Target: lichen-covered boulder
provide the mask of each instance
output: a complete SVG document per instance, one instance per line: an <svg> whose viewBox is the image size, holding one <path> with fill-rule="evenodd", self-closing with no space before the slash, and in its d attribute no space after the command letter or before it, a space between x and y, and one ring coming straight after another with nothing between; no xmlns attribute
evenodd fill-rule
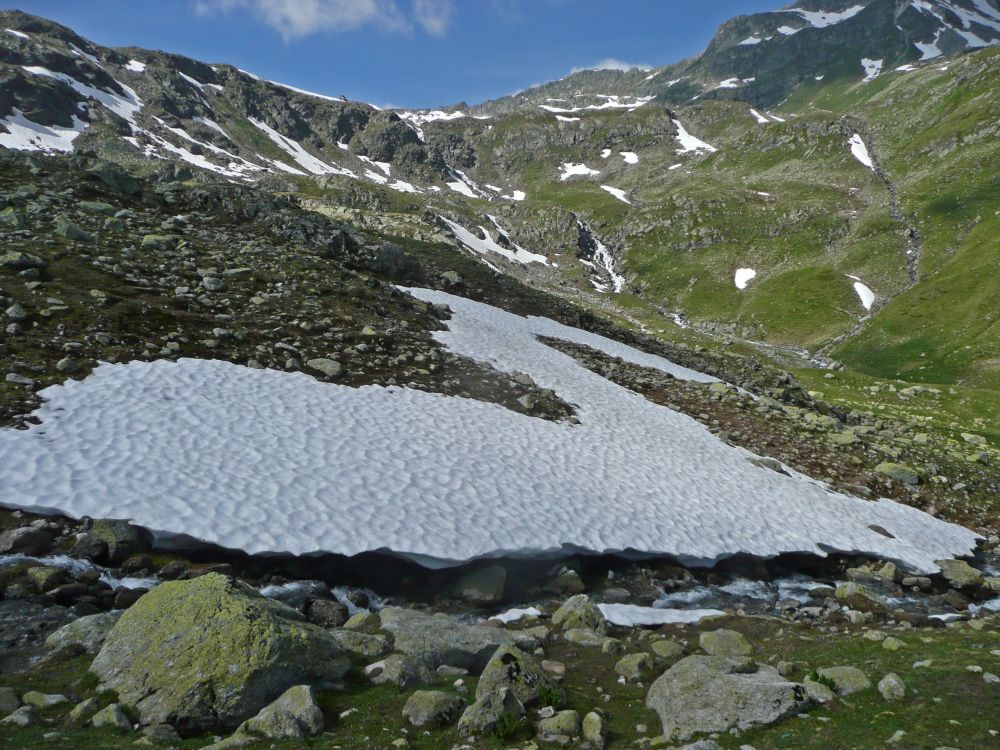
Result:
<svg viewBox="0 0 1000 750"><path fill-rule="evenodd" d="M579 594L568 599L552 616L552 624L564 630L577 629L591 630L602 634L606 632L607 623L599 608L584 594Z"/></svg>
<svg viewBox="0 0 1000 750"><path fill-rule="evenodd" d="M236 727L294 685L308 684L324 687L335 685L351 666L336 641L323 629L305 622L301 614L278 602L264 598L247 585L218 574L208 574L189 581L166 582L147 593L127 610L112 630L90 668L107 687L116 690L122 703L135 709L143 725L170 723L183 733Z"/></svg>
<svg viewBox="0 0 1000 750"><path fill-rule="evenodd" d="M151 536L147 531L124 520L106 519L99 519L94 522L90 532L105 543L107 547L107 564L115 565L119 564L132 555L147 551L151 545Z"/></svg>
<svg viewBox="0 0 1000 750"><path fill-rule="evenodd" d="M271 739L300 739L321 733L325 727L322 711L315 698L312 687L305 685L298 685L288 689L276 700L264 708L257 715L240 724L237 735L246 735Z"/></svg>
<svg viewBox="0 0 1000 750"><path fill-rule="evenodd" d="M871 682L860 669L850 666L836 666L818 670L818 674L822 679L833 683L836 693L840 696L847 696L871 687Z"/></svg>
<svg viewBox="0 0 1000 750"><path fill-rule="evenodd" d="M484 669L477 686L476 695L477 700L484 698L488 694L497 692L503 688L508 688L523 705L530 706L540 703L544 692L546 696L561 696L562 690L558 683L548 674L534 657L513 646L500 646Z"/></svg>
<svg viewBox="0 0 1000 750"><path fill-rule="evenodd" d="M743 635L736 631L725 629L719 629L714 631L703 632L699 638L699 645L706 653L713 656L736 657L750 656L753 652L753 647Z"/></svg>
<svg viewBox="0 0 1000 750"><path fill-rule="evenodd" d="M502 721L519 721L525 717L525 709L510 690L503 688L497 692L489 693L465 709L458 723L458 733L464 737L493 733Z"/></svg>
<svg viewBox="0 0 1000 750"><path fill-rule="evenodd" d="M458 696L440 691L416 691L408 699L402 711L403 716L415 727L431 726L436 727L443 727L452 724L459 716L466 704L465 700Z"/></svg>
<svg viewBox="0 0 1000 750"><path fill-rule="evenodd" d="M742 731L758 726L767 725L797 713L809 704L803 686L786 680L772 666L759 666L748 660L713 656L688 656L675 664L652 684L647 695L646 706L657 713L662 723L664 735L671 740L684 740L697 733L728 732L732 727Z"/></svg>

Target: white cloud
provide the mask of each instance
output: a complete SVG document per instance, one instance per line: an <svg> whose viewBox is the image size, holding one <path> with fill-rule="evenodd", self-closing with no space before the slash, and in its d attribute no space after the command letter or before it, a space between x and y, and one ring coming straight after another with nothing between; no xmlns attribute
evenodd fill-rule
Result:
<svg viewBox="0 0 1000 750"><path fill-rule="evenodd" d="M583 67L576 67L571 70L571 74L582 72L588 70L615 70L625 72L636 69L641 70L651 70L653 66L642 63L630 63L614 58L605 58L594 65Z"/></svg>
<svg viewBox="0 0 1000 750"><path fill-rule="evenodd" d="M444 36L447 31L451 16L452 8L451 0L413 0L413 10L416 20L424 29L428 33L435 36Z"/></svg>
<svg viewBox="0 0 1000 750"><path fill-rule="evenodd" d="M366 26L372 26L385 31L408 33L414 30L414 22L430 34L440 37L446 33L451 16L452 0L412 0L412 18L401 10L396 0L194 0L195 11L200 15L245 11L250 12L263 22L277 30L287 41L322 32L341 32L354 30Z"/></svg>

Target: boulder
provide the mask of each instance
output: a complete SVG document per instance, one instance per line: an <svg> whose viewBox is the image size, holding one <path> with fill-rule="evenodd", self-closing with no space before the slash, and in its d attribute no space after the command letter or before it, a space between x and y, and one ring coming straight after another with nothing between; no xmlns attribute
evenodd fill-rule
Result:
<svg viewBox="0 0 1000 750"><path fill-rule="evenodd" d="M948 559L935 561L941 571L942 576L953 589L977 589L985 582L983 574L963 560Z"/></svg>
<svg viewBox="0 0 1000 750"><path fill-rule="evenodd" d="M817 670L818 675L825 680L832 683L836 692L839 696L847 696L870 687L871 683L862 671L856 667L846 666L836 666Z"/></svg>
<svg viewBox="0 0 1000 750"><path fill-rule="evenodd" d="M77 726L85 726L100 709L100 703L97 698L91 697L80 702L69 712L69 719L71 723Z"/></svg>
<svg viewBox="0 0 1000 750"><path fill-rule="evenodd" d="M713 656L738 657L750 656L753 652L753 647L747 639L739 632L726 629L719 629L714 631L704 632L699 636L699 646L708 654Z"/></svg>
<svg viewBox="0 0 1000 750"><path fill-rule="evenodd" d="M581 729L583 739L599 750L605 746L607 739L608 730L606 721L602 715L595 711L591 711L583 717Z"/></svg>
<svg viewBox="0 0 1000 750"><path fill-rule="evenodd" d="M35 269L39 270L44 269L47 265L47 261L40 257L19 251L15 251L0 254L0 266L16 270Z"/></svg>
<svg viewBox="0 0 1000 750"><path fill-rule="evenodd" d="M402 711L403 716L415 727L441 727L448 726L455 722L466 705L466 701L455 695L439 691L415 691L407 701Z"/></svg>
<svg viewBox="0 0 1000 750"><path fill-rule="evenodd" d="M643 652L626 655L615 664L614 671L628 682L637 682L645 679L655 666L653 657L650 654Z"/></svg>
<svg viewBox="0 0 1000 750"><path fill-rule="evenodd" d="M94 714L91 719L91 725L96 728L105 727L114 728L125 731L132 731L133 724L119 703L112 703Z"/></svg>
<svg viewBox="0 0 1000 750"><path fill-rule="evenodd" d="M459 734L464 737L493 733L502 721L520 721L525 715L525 709L512 692L506 689L490 693L468 707L463 713L459 720L458 729Z"/></svg>
<svg viewBox="0 0 1000 750"><path fill-rule="evenodd" d="M345 624L349 617L348 607L338 601L326 599L316 599L307 604L306 615L308 621L325 628L339 627Z"/></svg>
<svg viewBox="0 0 1000 750"><path fill-rule="evenodd" d="M472 604L483 605L493 604L502 600L504 592L507 574L504 567L497 565L493 565L475 569L466 573L453 583L449 589L449 593L455 597Z"/></svg>
<svg viewBox="0 0 1000 750"><path fill-rule="evenodd" d="M43 555L50 550L52 543L52 537L45 531L31 527L21 527L8 530L0 533L0 554L19 554L31 556Z"/></svg>
<svg viewBox="0 0 1000 750"><path fill-rule="evenodd" d="M580 735L581 729L581 720L578 712L574 710L564 710L557 712L552 716L539 720L536 726L539 734L543 739L550 738L569 738Z"/></svg>
<svg viewBox="0 0 1000 750"><path fill-rule="evenodd" d="M662 723L664 735L672 740L684 740L697 733L726 732L733 728L741 731L770 724L800 712L808 703L803 685L784 680L774 667L754 664L748 661L714 656L688 656L675 664L652 684L646 697L646 706L657 713Z"/></svg>
<svg viewBox="0 0 1000 750"><path fill-rule="evenodd" d="M863 612L884 609L885 605L883 600L867 587L855 582L848 582L838 586L835 592L835 598L853 608Z"/></svg>
<svg viewBox="0 0 1000 750"><path fill-rule="evenodd" d="M506 688L525 706L537 705L545 698L555 696L557 701L562 696L562 690L558 683L548 674L534 657L515 647L509 646L500 646L496 651L484 669L477 686L476 695L477 700L481 699L489 693L495 693Z"/></svg>
<svg viewBox="0 0 1000 750"><path fill-rule="evenodd" d="M45 647L51 651L76 645L80 646L86 653L95 654L99 651L107 636L121 616L122 612L107 612L82 617L69 623L50 634L45 641Z"/></svg>
<svg viewBox="0 0 1000 750"><path fill-rule="evenodd" d="M143 725L169 723L185 733L238 726L292 686L312 683L320 687L336 685L351 665L330 633L304 621L302 615L280 603L264 598L246 584L212 573L191 580L166 582L149 592L123 614L106 639L91 668L106 687L117 691L120 701L135 709Z"/></svg>
<svg viewBox="0 0 1000 750"><path fill-rule="evenodd" d="M300 739L321 733L324 728L323 714L315 698L312 687L307 685L298 685L288 689L276 700L261 710L253 717L242 723L237 731L236 735L246 735L271 739Z"/></svg>
<svg viewBox="0 0 1000 750"><path fill-rule="evenodd" d="M667 639L662 639L651 642L650 647L656 657L670 663L674 663L685 655L685 648L675 641Z"/></svg>
<svg viewBox="0 0 1000 750"><path fill-rule="evenodd" d="M32 706L22 706L11 713L1 720L0 724L13 726L21 728L32 726L39 723L40 717L36 708Z"/></svg>
<svg viewBox="0 0 1000 750"><path fill-rule="evenodd" d="M38 708L49 708L61 705L69 702L69 700L65 695L59 694L47 694L36 691L30 691L22 694L22 703Z"/></svg>
<svg viewBox="0 0 1000 750"><path fill-rule="evenodd" d="M21 706L21 702L13 688L0 686L0 715L5 716L16 710Z"/></svg>
<svg viewBox="0 0 1000 750"><path fill-rule="evenodd" d="M343 625L344 629L357 632L373 634L378 632L382 628L380 616L376 613L366 610L361 610L347 620Z"/></svg>
<svg viewBox="0 0 1000 750"><path fill-rule="evenodd" d="M500 646L518 646L519 640L515 634L499 628L480 625L467 625L445 614L431 614L403 608L387 607L380 612L382 628L394 636L396 651L408 655L433 670L444 664L467 669L476 674L480 673Z"/></svg>
<svg viewBox="0 0 1000 750"><path fill-rule="evenodd" d="M334 629L329 631L330 636L346 653L363 658L376 658L390 653L393 649L393 644L390 638L381 634L370 634L341 629Z"/></svg>
<svg viewBox="0 0 1000 750"><path fill-rule="evenodd" d="M920 484L920 477L917 471L911 467L901 464L889 462L884 462L875 467L875 471L893 480L909 485L916 485Z"/></svg>
<svg viewBox="0 0 1000 750"><path fill-rule="evenodd" d="M607 624L605 619L599 608L584 594L578 594L568 599L552 616L552 624L564 630L577 629L587 629L602 634L606 632Z"/></svg>
<svg viewBox="0 0 1000 750"><path fill-rule="evenodd" d="M306 365L309 369L319 373L329 378L338 378L342 371L342 367L339 362L330 358L315 358L307 361Z"/></svg>
<svg viewBox="0 0 1000 750"><path fill-rule="evenodd" d="M112 565L118 565L132 555L147 551L150 547L151 538L148 532L124 520L102 519L94 521L90 533L104 541L108 548L107 562Z"/></svg>
<svg viewBox="0 0 1000 750"><path fill-rule="evenodd" d="M392 684L402 689L418 684L433 681L433 673L423 665L402 654L392 654L386 658L368 665L364 668L363 673L366 679L373 684Z"/></svg>
<svg viewBox="0 0 1000 750"><path fill-rule="evenodd" d="M901 700L905 697L906 689L905 685L900 677L894 673L888 673L877 685L879 692L886 701L892 702L896 702Z"/></svg>

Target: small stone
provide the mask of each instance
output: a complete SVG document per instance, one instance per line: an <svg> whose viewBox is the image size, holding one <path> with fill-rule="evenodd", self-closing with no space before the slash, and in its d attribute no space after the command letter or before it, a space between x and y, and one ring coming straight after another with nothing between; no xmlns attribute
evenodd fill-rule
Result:
<svg viewBox="0 0 1000 750"><path fill-rule="evenodd" d="M684 656L686 652L683 646L672 640L666 639L660 639L652 642L650 647L657 658L670 662L678 660Z"/></svg>
<svg viewBox="0 0 1000 750"><path fill-rule="evenodd" d="M837 666L818 670L820 676L834 683L837 694L841 696L847 696L870 687L871 683L862 671L856 667L846 666Z"/></svg>
<svg viewBox="0 0 1000 750"><path fill-rule="evenodd" d="M906 691L905 685L899 676L894 673L888 673L877 685L879 692L886 701L893 702L900 701L905 697Z"/></svg>
<svg viewBox="0 0 1000 750"><path fill-rule="evenodd" d="M892 651L896 651L906 646L905 642L892 636L888 636L882 642L882 647L887 650Z"/></svg>
<svg viewBox="0 0 1000 750"><path fill-rule="evenodd" d="M306 361L306 366L310 369L316 371L329 378L336 378L341 374L342 370L340 363L335 360L327 358L318 358Z"/></svg>

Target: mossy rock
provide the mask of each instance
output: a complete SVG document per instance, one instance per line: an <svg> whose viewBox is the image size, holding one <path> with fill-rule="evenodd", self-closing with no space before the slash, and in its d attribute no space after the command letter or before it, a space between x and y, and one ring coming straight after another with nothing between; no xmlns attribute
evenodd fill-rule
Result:
<svg viewBox="0 0 1000 750"><path fill-rule="evenodd" d="M324 688L335 686L351 666L336 641L325 630L304 621L301 615L289 607L263 597L247 585L218 574L209 574L192 580L163 583L130 606L112 630L90 668L107 687L115 690L123 704L134 708L142 724L172 723L182 734L235 727L293 686L306 684Z"/></svg>

